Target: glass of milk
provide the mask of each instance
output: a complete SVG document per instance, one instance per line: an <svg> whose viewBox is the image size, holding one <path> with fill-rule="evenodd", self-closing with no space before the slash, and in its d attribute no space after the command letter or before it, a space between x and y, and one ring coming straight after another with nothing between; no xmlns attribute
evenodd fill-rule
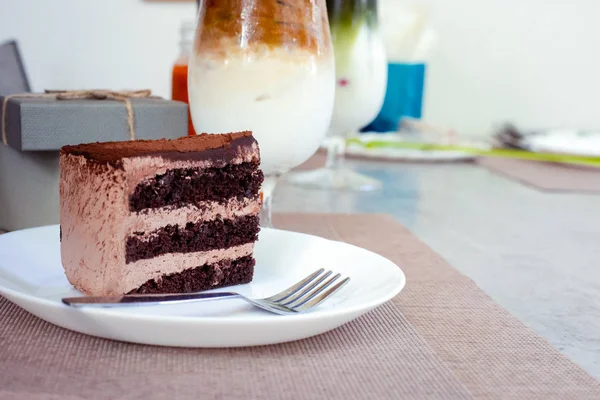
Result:
<svg viewBox="0 0 600 400"><path fill-rule="evenodd" d="M383 39L379 32L377 16L377 0L327 0L327 4L336 65L336 80L335 103L329 134L327 163L325 168L312 171L296 173L288 178L297 185L325 189L376 190L381 188L381 182L343 167L343 157L346 135L357 132L376 118L383 104L387 83L387 62Z"/></svg>
<svg viewBox="0 0 600 400"><path fill-rule="evenodd" d="M265 175L265 182L262 189L263 203L261 226L271 226L271 200L276 181L280 175L301 164L315 153L326 134L331 120L335 89L335 68L325 0L202 0L200 6L193 51L190 58L188 83L190 111L196 132L221 133L251 130L259 145L261 154L261 167Z"/></svg>

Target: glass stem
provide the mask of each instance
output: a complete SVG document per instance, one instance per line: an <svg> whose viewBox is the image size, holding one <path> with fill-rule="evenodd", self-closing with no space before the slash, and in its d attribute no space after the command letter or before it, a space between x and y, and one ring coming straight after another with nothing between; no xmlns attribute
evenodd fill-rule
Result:
<svg viewBox="0 0 600 400"><path fill-rule="evenodd" d="M269 228L273 228L272 219L272 201L274 192L277 182L279 178L279 175L268 175L270 176L265 176L261 191L262 197L262 205L260 217L260 223L261 227Z"/></svg>
<svg viewBox="0 0 600 400"><path fill-rule="evenodd" d="M337 169L341 168L344 160L344 157L346 142L345 138L342 136L334 136L330 138L328 143L326 165L325 167L329 169Z"/></svg>

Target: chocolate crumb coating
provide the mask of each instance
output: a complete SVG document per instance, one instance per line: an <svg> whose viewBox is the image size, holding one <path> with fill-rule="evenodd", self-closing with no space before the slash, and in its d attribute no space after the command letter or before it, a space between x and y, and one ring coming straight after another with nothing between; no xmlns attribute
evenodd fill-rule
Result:
<svg viewBox="0 0 600 400"><path fill-rule="evenodd" d="M203 158L201 159L221 158L223 162L228 162L228 158L236 157L235 147L240 146L249 146L256 142L250 131L222 134L203 134L175 139L143 140L112 142L100 142L68 146L64 146L61 150L61 154L80 155L89 160L116 165L124 158L158 155L170 159L176 159L185 160Z"/></svg>

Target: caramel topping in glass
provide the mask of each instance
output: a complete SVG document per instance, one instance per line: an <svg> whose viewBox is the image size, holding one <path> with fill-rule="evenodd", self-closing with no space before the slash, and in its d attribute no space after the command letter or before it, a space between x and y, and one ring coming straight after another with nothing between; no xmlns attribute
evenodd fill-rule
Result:
<svg viewBox="0 0 600 400"><path fill-rule="evenodd" d="M265 45L270 48L283 47L290 49L297 48L308 50L317 54L329 49L329 31L326 6L324 0L204 0L199 17L198 29L196 33L195 52L211 51L222 52L223 39L232 38L240 49L249 49L261 45Z"/></svg>

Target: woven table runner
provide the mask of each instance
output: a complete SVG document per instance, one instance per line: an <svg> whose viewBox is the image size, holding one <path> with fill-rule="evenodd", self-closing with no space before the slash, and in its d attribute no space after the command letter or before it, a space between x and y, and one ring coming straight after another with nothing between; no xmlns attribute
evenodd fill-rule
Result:
<svg viewBox="0 0 600 400"><path fill-rule="evenodd" d="M541 190L552 191L577 192L600 193L600 168L574 166L563 164L546 163L534 161L500 158L485 157L479 159L477 163L493 172Z"/></svg>
<svg viewBox="0 0 600 400"><path fill-rule="evenodd" d="M471 399L600 399L600 384L494 302L468 278L462 275L423 243L390 217L371 215L334 215L288 214L276 216L275 226L348 242L379 253L400 265L407 276L407 286L395 299L347 325L325 334L304 340L279 345L232 349L183 349L130 344L91 337L59 328L40 320L0 297L0 399L190 399Z"/></svg>

